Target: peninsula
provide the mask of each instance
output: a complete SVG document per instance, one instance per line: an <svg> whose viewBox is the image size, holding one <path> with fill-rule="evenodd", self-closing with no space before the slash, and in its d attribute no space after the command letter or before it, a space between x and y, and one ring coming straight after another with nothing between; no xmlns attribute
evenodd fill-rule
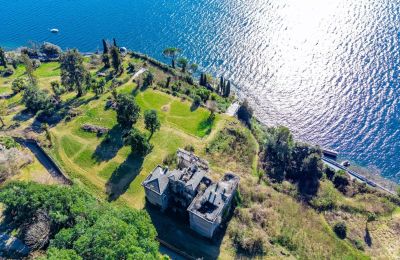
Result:
<svg viewBox="0 0 400 260"><path fill-rule="evenodd" d="M217 78L204 72L182 55L182 51L174 47L166 48L162 54L172 62L168 65L146 55L128 50L114 41L103 40L103 52L82 55L78 50L63 51L58 46L48 43L11 52L0 51L0 168L0 200L2 212L2 234L22 247L11 246L0 249L6 256L49 259L169 259L168 250L185 258L224 259L244 258L357 259L379 258L394 259L400 254L400 197L354 179L344 171L328 167L322 160L322 151L319 147L295 141L288 128L281 126L266 128L254 118L252 109L246 101L232 105L236 101L229 79ZM26 145L27 141L38 146L33 148Z"/></svg>

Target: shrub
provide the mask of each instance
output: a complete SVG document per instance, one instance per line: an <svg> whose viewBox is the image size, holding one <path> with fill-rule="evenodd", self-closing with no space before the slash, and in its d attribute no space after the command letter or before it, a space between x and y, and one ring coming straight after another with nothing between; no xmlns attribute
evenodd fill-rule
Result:
<svg viewBox="0 0 400 260"><path fill-rule="evenodd" d="M344 191L347 185L348 187L350 180L350 179L346 172L342 170L340 170L336 172L333 178L333 182L336 188L342 191Z"/></svg>
<svg viewBox="0 0 400 260"><path fill-rule="evenodd" d="M2 73L3 78L4 77L8 77L14 74L14 70L10 68L6 68Z"/></svg>
<svg viewBox="0 0 400 260"><path fill-rule="evenodd" d="M359 250L364 251L364 245L362 241L358 239L354 240L354 246Z"/></svg>
<svg viewBox="0 0 400 260"><path fill-rule="evenodd" d="M193 145L189 144L190 145L186 145L184 148L185 150L193 153L194 151L195 153L195 149Z"/></svg>
<svg viewBox="0 0 400 260"><path fill-rule="evenodd" d="M336 223L335 224L333 228L334 231L337 236L342 239L345 239L347 235L347 227L345 223L346 222L341 221Z"/></svg>
<svg viewBox="0 0 400 260"><path fill-rule="evenodd" d="M49 56L57 55L57 56L61 54L61 48L58 46L54 44L48 42L44 42L39 50L43 53Z"/></svg>
<svg viewBox="0 0 400 260"><path fill-rule="evenodd" d="M7 150L8 149L19 147L19 145L12 137L6 136L0 136L0 144L4 146Z"/></svg>
<svg viewBox="0 0 400 260"><path fill-rule="evenodd" d="M14 94L16 94L20 92L26 88L27 83L25 79L20 77L21 78L15 78L17 79L13 80L11 87Z"/></svg>

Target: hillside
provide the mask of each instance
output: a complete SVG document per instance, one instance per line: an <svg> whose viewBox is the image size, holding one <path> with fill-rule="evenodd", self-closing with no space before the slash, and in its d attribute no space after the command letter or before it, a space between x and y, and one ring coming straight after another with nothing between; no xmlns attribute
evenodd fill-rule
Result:
<svg viewBox="0 0 400 260"><path fill-rule="evenodd" d="M161 239L195 257L230 259L238 256L247 257L259 256L269 258L283 257L306 259L334 258L338 259L397 258L400 254L400 215L399 200L355 183L349 184L345 191L339 191L325 174L319 181L320 185L312 200L305 201L299 194L297 183L287 180L275 182L259 167L264 151L263 130L257 131L259 124L248 127L240 121L222 113L233 99L210 93L200 102L204 105L194 105L194 99L207 89L186 80L191 74L149 61L146 57L129 54L123 58L124 72L113 79L106 76L105 91L98 95L91 90L79 97L71 91L61 94L59 106L53 116L47 121L48 127L42 125L40 115L27 112L22 101L23 91L11 96L11 85L16 78L26 77L25 65L18 65L13 75L0 78L0 91L5 97L4 134L36 139L77 185L84 187L101 200L147 211ZM237 207L231 219L218 236L211 241L192 233L184 222L169 215L165 216L147 205L141 183L151 170L179 148L190 147L200 156L209 161L213 179L218 180L225 172L232 171L240 176L240 194ZM141 116L134 127L147 134L143 120L145 110L156 110L162 127L149 138L153 149L144 157L137 156L123 141L124 129L118 124L116 111L110 105L117 94L125 94L134 98L141 110ZM50 82L60 81L60 64L56 62L43 63L34 71L39 89L45 90L51 95L55 94ZM84 58L84 65L95 79L99 81L98 71L108 75L114 72L110 69L104 69L99 57L95 55ZM47 183L52 181L40 181L38 175L45 170L36 162L24 168L17 178ZM341 240L333 231L335 224L343 220L347 227L347 236ZM100 134L84 130L84 125L106 129L106 133ZM209 101L216 101L219 111L215 115L208 105ZM155 77L149 86L143 86L149 71ZM134 72L128 73L128 65L134 67ZM166 83L169 77L173 79L170 85Z"/></svg>

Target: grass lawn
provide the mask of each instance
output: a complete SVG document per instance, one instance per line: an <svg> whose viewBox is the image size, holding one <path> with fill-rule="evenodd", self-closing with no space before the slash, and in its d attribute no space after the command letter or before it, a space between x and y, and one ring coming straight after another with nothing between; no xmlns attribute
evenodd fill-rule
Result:
<svg viewBox="0 0 400 260"><path fill-rule="evenodd" d="M169 96L165 93L150 89L136 93L136 99L143 112L147 109L153 109L158 110L162 124L161 129L153 135L151 142L154 146L152 152L143 159L137 158L131 155L130 147L124 147L120 130L116 121L116 114L114 110L104 109L107 98L110 94L105 95L98 99L91 99L91 93L80 99L90 100L78 108L83 113L69 122L62 122L50 130L54 137L55 145L51 150L52 155L75 177L85 183L90 183L96 187L95 189L102 191L104 197L125 201L130 205L137 208L144 208L144 193L141 183L148 174L156 165L161 163L164 157L174 152L180 147L190 144L194 145L198 151L203 151L206 143L204 138L208 138L207 134L211 133L212 127L217 128L225 116L219 114L213 122L204 129L203 123L209 116L208 110L201 108L191 111L191 103ZM99 137L92 133L85 132L80 128L84 124L92 124L110 128L109 134ZM118 92L131 93L135 88L135 84L129 83L118 88ZM143 115L136 125L142 131L147 132L143 127Z"/></svg>

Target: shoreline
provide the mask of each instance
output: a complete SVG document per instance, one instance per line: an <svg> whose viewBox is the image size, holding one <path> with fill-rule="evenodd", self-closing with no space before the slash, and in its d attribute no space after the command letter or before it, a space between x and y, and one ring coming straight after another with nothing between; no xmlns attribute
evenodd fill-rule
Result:
<svg viewBox="0 0 400 260"><path fill-rule="evenodd" d="M357 168L357 175L364 177L359 180L366 179L367 184L369 182L379 184L376 186L382 186L384 190L394 195L396 191L392 189L400 184L390 178L382 176L381 171L378 167L375 172L368 166L364 166L359 164L351 159L345 157L341 157L339 152L338 158L342 161L348 160L352 162L351 166L347 167L347 171L352 171ZM129 55L131 55L145 59L162 70L170 66L162 61L143 53L127 49ZM232 82L233 89L233 93L235 98L231 105L235 103L240 103L244 100L238 94L238 87ZM98 49L97 51L79 52L85 57L89 57L93 55L100 55ZM270 125L263 123L257 115L252 115L261 126L266 127L277 126L275 125ZM13 49L7 50L6 49L6 53L20 53L20 49L24 48L24 45ZM307 143L311 145L318 146L324 149L330 147L324 147L318 144L311 143L298 139L298 141ZM215 78L219 78L215 75L211 75ZM253 111L255 111L254 105L252 107ZM50 62L53 60L43 61L46 62ZM60 49L64 52L66 50ZM338 163L340 162L334 160ZM358 173L361 171L363 173Z"/></svg>

